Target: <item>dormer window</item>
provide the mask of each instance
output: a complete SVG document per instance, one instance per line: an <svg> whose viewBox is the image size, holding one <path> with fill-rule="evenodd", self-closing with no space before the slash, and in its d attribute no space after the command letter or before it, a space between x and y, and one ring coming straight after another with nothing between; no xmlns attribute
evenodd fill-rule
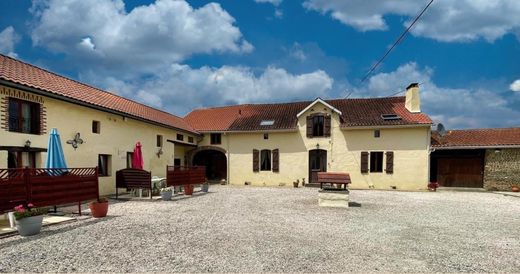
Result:
<svg viewBox="0 0 520 274"><path fill-rule="evenodd" d="M323 113L316 113L307 117L307 136L308 138L319 137L329 137L331 132L331 116Z"/></svg>
<svg viewBox="0 0 520 274"><path fill-rule="evenodd" d="M313 137L320 137L324 136L324 116L322 115L316 115L318 116L314 116L312 120L312 133Z"/></svg>

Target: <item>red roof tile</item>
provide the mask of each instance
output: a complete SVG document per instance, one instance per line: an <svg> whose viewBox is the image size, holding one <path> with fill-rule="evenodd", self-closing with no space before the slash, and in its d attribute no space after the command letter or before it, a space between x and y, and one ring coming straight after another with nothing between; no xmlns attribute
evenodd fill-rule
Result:
<svg viewBox="0 0 520 274"><path fill-rule="evenodd" d="M195 129L201 131L245 131L268 130L281 130L296 129L297 125L297 114L311 104L311 101L271 104L252 104L200 109L195 110L188 114L184 119ZM405 97L390 97L386 98L324 100L329 104L336 108L342 112L342 127L367 126L417 125L422 124L428 125L432 123L431 119L425 114L421 113L411 113L404 107ZM381 116L383 114L398 114L402 119L398 120L384 121ZM261 126L260 122L264 120L273 120L274 124L270 126Z"/></svg>
<svg viewBox="0 0 520 274"><path fill-rule="evenodd" d="M470 147L478 148L479 147L489 147L512 146L520 146L520 128L496 128L492 129L480 129L458 130L450 130L441 138L437 132L432 132L432 138L431 143L432 147L439 148Z"/></svg>
<svg viewBox="0 0 520 274"><path fill-rule="evenodd" d="M0 79L6 80L12 82L37 89L45 92L80 101L88 104L142 119L153 123L157 123L163 126L184 130L190 132L196 133L197 132L181 118L177 116L153 108L116 95L61 76L51 72L0 54Z"/></svg>

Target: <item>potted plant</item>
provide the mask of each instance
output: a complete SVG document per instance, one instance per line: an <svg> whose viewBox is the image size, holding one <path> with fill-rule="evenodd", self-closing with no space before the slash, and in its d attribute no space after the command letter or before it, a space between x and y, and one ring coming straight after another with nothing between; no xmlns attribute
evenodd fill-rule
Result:
<svg viewBox="0 0 520 274"><path fill-rule="evenodd" d="M173 191L171 187L164 187L166 188L161 188L160 191L161 198L163 201L167 201L171 200Z"/></svg>
<svg viewBox="0 0 520 274"><path fill-rule="evenodd" d="M299 183L299 179L297 179L297 180L293 182L293 186L294 188L298 188Z"/></svg>
<svg viewBox="0 0 520 274"><path fill-rule="evenodd" d="M193 193L194 188L193 185L184 185L184 195L192 195Z"/></svg>
<svg viewBox="0 0 520 274"><path fill-rule="evenodd" d="M41 230L43 218L43 215L47 212L47 208L35 208L33 204L30 203L25 206L23 205L16 206L14 214L16 221L16 226L18 231L21 236L29 236L39 234Z"/></svg>
<svg viewBox="0 0 520 274"><path fill-rule="evenodd" d="M201 185L201 191L204 192L208 192L209 190L209 184L207 181L205 182Z"/></svg>
<svg viewBox="0 0 520 274"><path fill-rule="evenodd" d="M91 215L96 218L101 218L106 216L108 211L108 206L109 204L107 199L105 198L100 198L96 201L91 202L87 205L91 211Z"/></svg>
<svg viewBox="0 0 520 274"><path fill-rule="evenodd" d="M436 191L436 190L439 186L438 182L430 182L428 185L428 190L432 191Z"/></svg>
<svg viewBox="0 0 520 274"><path fill-rule="evenodd" d="M520 187L518 185L514 184L512 186L512 192L520 192Z"/></svg>

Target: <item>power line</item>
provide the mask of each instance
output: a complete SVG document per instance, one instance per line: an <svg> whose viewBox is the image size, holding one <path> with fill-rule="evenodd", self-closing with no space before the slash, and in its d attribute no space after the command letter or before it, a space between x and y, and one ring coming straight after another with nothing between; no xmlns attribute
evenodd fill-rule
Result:
<svg viewBox="0 0 520 274"><path fill-rule="evenodd" d="M397 92L393 93L389 95L381 96L384 97L392 97L401 93L406 92L406 89L402 89L404 90L401 90ZM420 86L424 83L418 83L419 87Z"/></svg>
<svg viewBox="0 0 520 274"><path fill-rule="evenodd" d="M404 39L406 35L413 26L426 11L433 2L435 0L430 0L430 2L423 9L415 18L412 22L398 38L393 44L386 52L378 61L375 65L372 66L362 79L361 82L362 84L371 74L384 60L395 47Z"/></svg>

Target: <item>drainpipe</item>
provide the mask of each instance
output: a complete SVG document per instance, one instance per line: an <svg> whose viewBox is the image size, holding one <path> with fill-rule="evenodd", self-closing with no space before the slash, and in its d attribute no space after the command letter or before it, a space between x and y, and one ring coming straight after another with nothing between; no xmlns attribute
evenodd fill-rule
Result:
<svg viewBox="0 0 520 274"><path fill-rule="evenodd" d="M227 164L227 174L226 183L227 185L230 184L230 179L229 181L230 175L230 160L229 139L230 136L226 135L228 134L226 133L223 134L226 136L226 150L227 158L226 156Z"/></svg>

